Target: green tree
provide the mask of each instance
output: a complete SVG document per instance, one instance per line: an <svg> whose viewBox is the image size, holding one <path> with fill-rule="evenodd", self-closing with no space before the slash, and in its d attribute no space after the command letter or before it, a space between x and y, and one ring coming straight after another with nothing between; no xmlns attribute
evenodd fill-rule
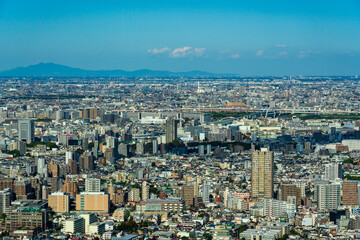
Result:
<svg viewBox="0 0 360 240"><path fill-rule="evenodd" d="M60 224L56 227L55 228L56 231L60 231L63 227L63 226L64 225Z"/></svg>
<svg viewBox="0 0 360 240"><path fill-rule="evenodd" d="M149 224L147 220L145 220L141 222L140 226L141 228L145 228L149 226Z"/></svg>
<svg viewBox="0 0 360 240"><path fill-rule="evenodd" d="M207 233L206 233L202 236L204 236L206 240L213 240L213 236L211 234Z"/></svg>
<svg viewBox="0 0 360 240"><path fill-rule="evenodd" d="M15 157L19 157L20 155L20 151L18 150L11 150L13 151L9 151L9 154L13 155Z"/></svg>

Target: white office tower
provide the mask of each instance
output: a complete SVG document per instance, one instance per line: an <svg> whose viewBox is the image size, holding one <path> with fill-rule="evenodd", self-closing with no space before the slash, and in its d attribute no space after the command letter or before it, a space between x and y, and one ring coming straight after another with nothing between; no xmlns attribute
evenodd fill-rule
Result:
<svg viewBox="0 0 360 240"><path fill-rule="evenodd" d="M93 213L83 213L85 214L81 214L78 216L84 219L84 227L85 233L89 233L89 225L95 222L97 222L97 218L95 214Z"/></svg>
<svg viewBox="0 0 360 240"><path fill-rule="evenodd" d="M65 233L84 233L84 218L78 217L72 217L68 219L64 221L63 220L63 225L62 232Z"/></svg>
<svg viewBox="0 0 360 240"><path fill-rule="evenodd" d="M96 178L87 178L85 181L85 192L100 192L100 190L101 180Z"/></svg>
<svg viewBox="0 0 360 240"><path fill-rule="evenodd" d="M343 173L342 164L338 163L331 163L326 165L325 166L325 179L331 180L342 179L343 175Z"/></svg>
<svg viewBox="0 0 360 240"><path fill-rule="evenodd" d="M48 167L44 158L39 158L36 160L37 170L37 171L40 176L41 177L45 178L48 177Z"/></svg>
<svg viewBox="0 0 360 240"><path fill-rule="evenodd" d="M206 203L210 202L210 196L209 198L210 190L210 185L206 183L204 183L202 188L203 198L203 202Z"/></svg>
<svg viewBox="0 0 360 240"><path fill-rule="evenodd" d="M327 184L321 183L316 186L316 193L318 208L319 211L332 210L337 209L340 205L340 188L341 190L340 184Z"/></svg>
<svg viewBox="0 0 360 240"><path fill-rule="evenodd" d="M65 160L67 165L68 163L69 165L69 160L74 161L75 159L75 152L71 151L67 151L65 156L66 156Z"/></svg>

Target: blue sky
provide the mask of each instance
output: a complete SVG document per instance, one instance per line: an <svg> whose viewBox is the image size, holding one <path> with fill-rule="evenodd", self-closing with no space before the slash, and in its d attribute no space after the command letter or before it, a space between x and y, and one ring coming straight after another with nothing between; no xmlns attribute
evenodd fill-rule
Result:
<svg viewBox="0 0 360 240"><path fill-rule="evenodd" d="M360 74L360 0L275 1L263 0L211 1L144 0L120 1L64 0L58 1L0 0L0 70L44 62L52 62L87 69L122 69L127 70L146 69L178 71L200 70L218 73L236 73L244 75L347 75Z"/></svg>

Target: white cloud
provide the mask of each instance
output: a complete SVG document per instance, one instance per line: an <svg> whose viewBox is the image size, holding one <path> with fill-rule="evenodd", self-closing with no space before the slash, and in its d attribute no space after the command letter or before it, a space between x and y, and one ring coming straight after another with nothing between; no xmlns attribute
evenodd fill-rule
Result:
<svg viewBox="0 0 360 240"><path fill-rule="evenodd" d="M150 54L155 55L162 54L168 52L170 52L171 49L167 47L163 47L165 48L158 49L154 48L155 49L149 49L146 51Z"/></svg>
<svg viewBox="0 0 360 240"><path fill-rule="evenodd" d="M262 56L264 54L264 50L259 50L256 52L256 56Z"/></svg>
<svg viewBox="0 0 360 240"><path fill-rule="evenodd" d="M229 49L225 49L227 50L223 50L219 51L219 58L217 59L237 59L241 57L242 55L241 53L234 51L233 51Z"/></svg>
<svg viewBox="0 0 360 240"><path fill-rule="evenodd" d="M218 53L222 54L226 54L232 52L228 49L224 50L222 50Z"/></svg>
<svg viewBox="0 0 360 240"><path fill-rule="evenodd" d="M177 48L172 50L169 55L170 57L175 58L193 57L200 57L205 53L206 49L204 48L197 48L187 47L183 47L181 48Z"/></svg>
<svg viewBox="0 0 360 240"><path fill-rule="evenodd" d="M170 53L170 57L176 58L180 58L188 56L193 52L191 47L184 47L180 48L177 48L171 51Z"/></svg>
<svg viewBox="0 0 360 240"><path fill-rule="evenodd" d="M338 54L345 55L352 56L356 55L356 52L348 50L344 51L343 51Z"/></svg>
<svg viewBox="0 0 360 240"><path fill-rule="evenodd" d="M156 48L147 50L147 53L151 55L167 55L172 58L176 58L195 57L202 57L204 54L206 50L206 48L194 48L186 46L179 48L171 49L167 47L162 48L158 49Z"/></svg>
<svg viewBox="0 0 360 240"><path fill-rule="evenodd" d="M304 51L300 51L298 57L299 58L304 58L314 55L319 55L320 53L316 51L310 50L302 50Z"/></svg>
<svg viewBox="0 0 360 240"><path fill-rule="evenodd" d="M281 56L285 56L289 53L286 51L281 51L283 52L279 52L278 55Z"/></svg>
<svg viewBox="0 0 360 240"><path fill-rule="evenodd" d="M206 49L204 48L195 48L194 50L194 54L196 57L200 57L205 53Z"/></svg>
<svg viewBox="0 0 360 240"><path fill-rule="evenodd" d="M241 54L237 53L235 53L231 55L230 58L235 59L237 59L241 57Z"/></svg>
<svg viewBox="0 0 360 240"><path fill-rule="evenodd" d="M276 47L281 48L286 48L288 46L285 44L279 44L277 45L276 46Z"/></svg>

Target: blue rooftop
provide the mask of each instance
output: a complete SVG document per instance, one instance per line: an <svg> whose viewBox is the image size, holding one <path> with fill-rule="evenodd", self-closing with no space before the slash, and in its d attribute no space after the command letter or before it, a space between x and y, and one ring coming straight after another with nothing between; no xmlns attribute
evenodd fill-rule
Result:
<svg viewBox="0 0 360 240"><path fill-rule="evenodd" d="M119 238L115 237L112 237L111 240L128 240L137 239L138 235L130 234L129 235L125 235L125 236Z"/></svg>

